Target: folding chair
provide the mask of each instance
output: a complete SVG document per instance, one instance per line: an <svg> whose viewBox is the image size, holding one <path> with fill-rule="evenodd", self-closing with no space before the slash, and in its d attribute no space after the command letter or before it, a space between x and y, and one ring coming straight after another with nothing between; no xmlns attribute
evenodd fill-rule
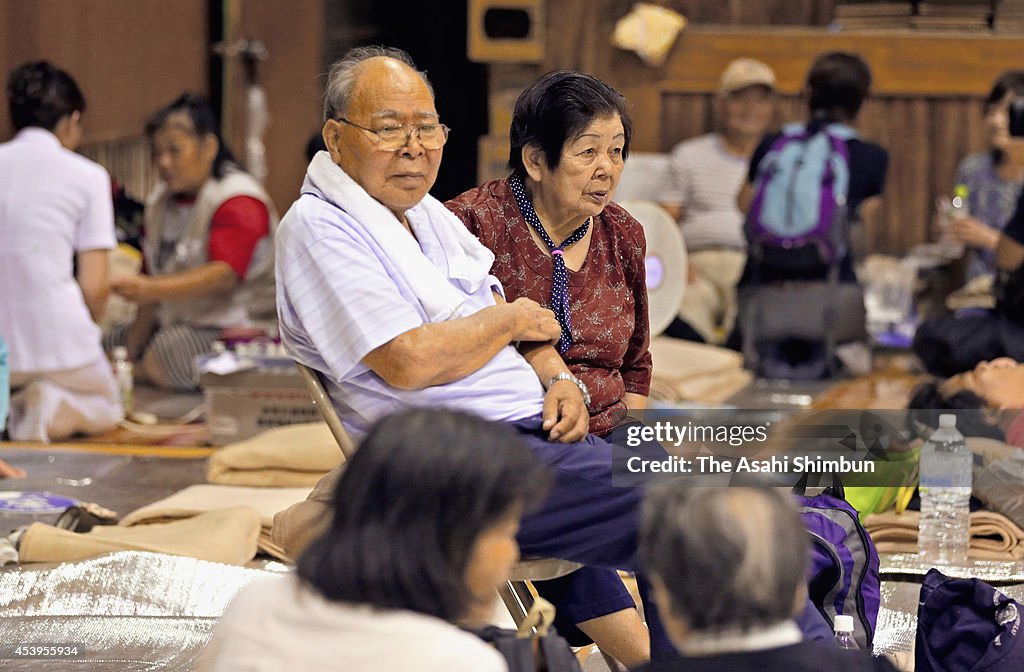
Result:
<svg viewBox="0 0 1024 672"><path fill-rule="evenodd" d="M355 443L348 434L339 418L323 385L319 372L297 362L296 365L303 379L315 405L335 438L346 460L352 459L356 449Z"/></svg>
<svg viewBox="0 0 1024 672"><path fill-rule="evenodd" d="M579 569L582 565L571 561L551 558L523 559L512 568L510 578L499 590L499 595L518 628L523 623L534 599L526 582L558 578ZM320 373L300 363L296 363L314 402L338 443L341 450L347 460L354 456L356 445L344 428L334 408L323 384Z"/></svg>

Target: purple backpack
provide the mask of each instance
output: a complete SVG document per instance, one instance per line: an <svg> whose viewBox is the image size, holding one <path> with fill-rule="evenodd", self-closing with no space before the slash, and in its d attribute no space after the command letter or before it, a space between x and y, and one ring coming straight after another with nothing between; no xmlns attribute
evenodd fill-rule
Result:
<svg viewBox="0 0 1024 672"><path fill-rule="evenodd" d="M835 263L845 243L844 224L850 176L847 141L858 136L853 129L842 124L831 124L811 132L801 123L786 126L759 164L755 184L755 194L745 223L748 240L755 250L763 248L779 248L786 249L813 246L826 264Z"/></svg>
<svg viewBox="0 0 1024 672"><path fill-rule="evenodd" d="M811 536L812 554L808 585L810 599L830 625L834 625L834 617L839 614L852 615L854 622L854 637L862 650L871 651L880 603L879 556L870 537L860 521L857 511L846 501L842 486L837 479L834 485L815 497L803 496L807 480L802 480L794 489L801 516Z"/></svg>

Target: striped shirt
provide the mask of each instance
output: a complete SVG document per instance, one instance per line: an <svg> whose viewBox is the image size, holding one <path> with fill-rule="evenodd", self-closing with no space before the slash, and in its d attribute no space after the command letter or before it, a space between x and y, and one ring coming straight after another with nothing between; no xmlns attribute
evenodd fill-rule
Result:
<svg viewBox="0 0 1024 672"><path fill-rule="evenodd" d="M742 250L747 247L742 225L744 219L736 204L736 197L747 175L748 159L726 152L717 134L708 134L679 143L671 153L668 182L663 189L662 201L669 204L685 206L685 213L681 222L682 232L688 249L692 251L712 247L728 247Z"/></svg>

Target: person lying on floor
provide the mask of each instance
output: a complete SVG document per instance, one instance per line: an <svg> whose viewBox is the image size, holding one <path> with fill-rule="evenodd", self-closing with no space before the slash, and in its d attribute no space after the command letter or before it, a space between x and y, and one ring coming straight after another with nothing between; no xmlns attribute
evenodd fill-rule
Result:
<svg viewBox="0 0 1024 672"><path fill-rule="evenodd" d="M515 538L521 516L542 499L551 477L510 427L456 411L422 409L402 412L380 419L350 460L335 489L331 525L300 557L295 575L262 579L246 587L233 601L218 624L205 654L202 668L210 672L253 670L344 670L348 672L447 672L451 670L498 672L508 669L496 650L452 624L481 626L489 622L498 587L505 582L519 554Z"/></svg>
<svg viewBox="0 0 1024 672"><path fill-rule="evenodd" d="M615 486L612 481L613 445L589 433L584 383L573 376L552 343L562 332L554 314L525 296L507 304L499 281L489 273L495 258L444 205L427 194L437 175L448 130L439 120L429 84L403 51L362 47L333 65L326 89L324 137L328 149L311 160L300 198L283 218L277 236L278 311L283 343L294 359L320 372L344 425L357 435L386 413L408 406L455 407L510 425L557 475L551 494L538 510L525 517L518 538L525 555L559 558L610 569L634 570L640 489ZM660 629L655 608L647 606L652 652L669 649ZM665 453L656 443L638 447L655 459L664 459ZM510 344L516 341L529 344L526 358ZM646 595L646 582L639 576L641 595Z"/></svg>
<svg viewBox="0 0 1024 672"><path fill-rule="evenodd" d="M958 410L958 429L966 436L984 436L1001 440L1013 446L1024 447L1024 383L1024 364L1006 356L992 361L982 362L969 371L952 376L945 380L922 383L913 390L908 406L911 411L911 417L920 427L919 434L938 427L938 414Z"/></svg>
<svg viewBox="0 0 1024 672"><path fill-rule="evenodd" d="M806 600L806 575L810 552L808 536L791 496L774 488L705 488L670 485L651 488L644 505L641 538L642 563L649 572L669 636L679 655L655 662L647 669L651 672L806 672L825 670L836 672L895 672L895 667L884 658L874 658L866 652L842 650L830 643L807 641L793 619Z"/></svg>

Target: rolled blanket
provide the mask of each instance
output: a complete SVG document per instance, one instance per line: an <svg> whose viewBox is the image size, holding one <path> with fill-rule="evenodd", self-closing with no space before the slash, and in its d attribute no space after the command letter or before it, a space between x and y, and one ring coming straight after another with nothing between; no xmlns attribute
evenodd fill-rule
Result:
<svg viewBox="0 0 1024 672"><path fill-rule="evenodd" d="M720 403L749 384L753 378L752 374L743 369L742 355L729 349L666 337L657 337L651 340L650 350L654 364L651 387L651 397L669 402L684 401Z"/></svg>
<svg viewBox="0 0 1024 672"><path fill-rule="evenodd" d="M970 514L970 537L969 557L974 559L1007 561L1024 559L1024 531L1013 522L1001 514L989 511L977 511ZM900 515L892 511L868 516L864 523L879 552L917 553L919 513L915 511L906 511Z"/></svg>
<svg viewBox="0 0 1024 672"><path fill-rule="evenodd" d="M21 563L44 562L65 562L82 560L113 552L129 550L164 553L229 564L242 565L253 559L257 550L257 541L261 528L260 513L251 507L234 507L200 514L187 519L135 527L113 526L98 526L86 533L76 533L40 523L33 524L22 535L19 546L19 559Z"/></svg>
<svg viewBox="0 0 1024 672"><path fill-rule="evenodd" d="M290 425L267 430L247 440L229 445L217 451L209 460L207 478L208 482L224 485L266 487L313 487L321 477L345 460L337 443L326 424L322 422Z"/></svg>

